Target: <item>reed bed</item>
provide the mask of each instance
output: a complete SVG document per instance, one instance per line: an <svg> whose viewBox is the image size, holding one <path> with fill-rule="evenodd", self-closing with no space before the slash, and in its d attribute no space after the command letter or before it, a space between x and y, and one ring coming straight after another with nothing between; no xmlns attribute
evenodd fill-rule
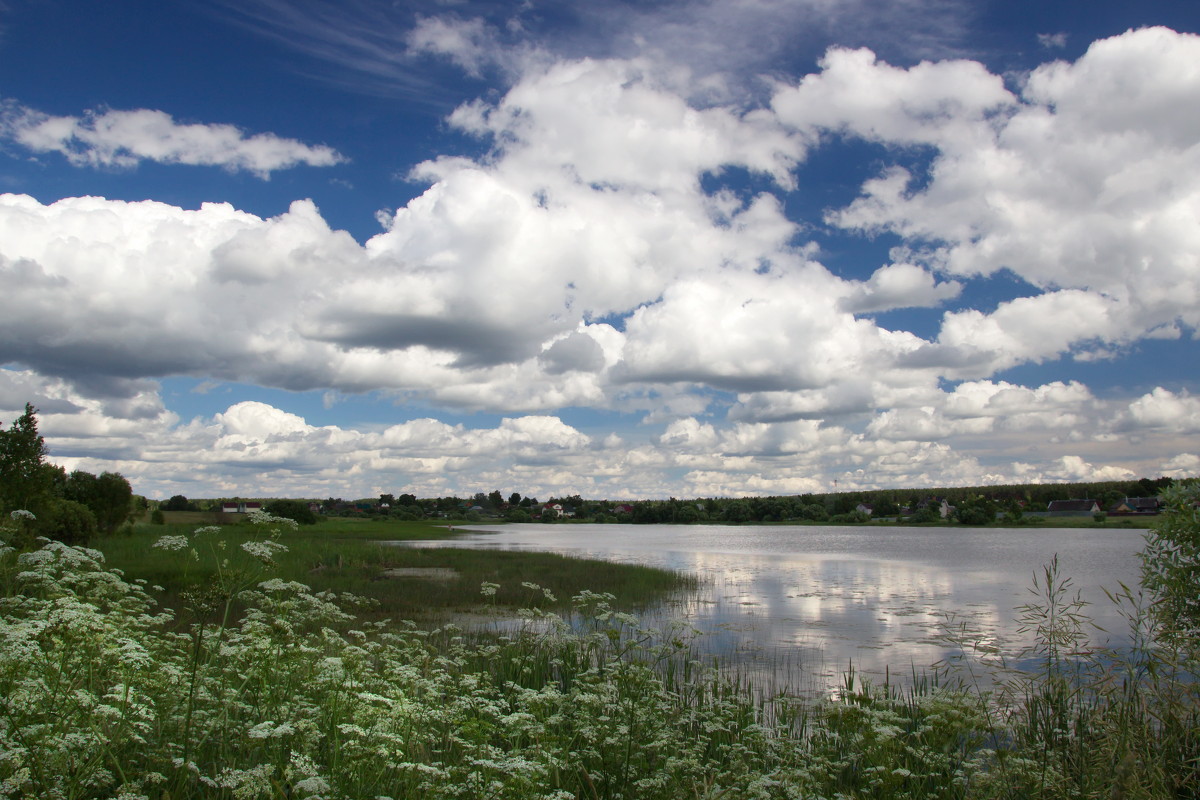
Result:
<svg viewBox="0 0 1200 800"><path fill-rule="evenodd" d="M161 590L108 564L101 552L48 541L24 553L0 544L0 798L477 798L646 798L1177 798L1197 796L1197 705L1194 651L1155 640L1146 607L1132 591L1118 596L1136 634L1134 647L1122 653L1087 652L1082 646L1086 618L1065 580L1051 568L1020 616L1034 634L1040 670L1017 673L995 653L981 654L993 680L972 683L939 668L901 685L870 685L849 674L839 692L820 698L757 690L753 679L696 656L694 633L680 626L648 631L607 592L579 591L563 604L551 589L526 580L516 590L536 599L511 629L477 635L448 624L431 629L357 615L365 600L278 576L288 532L279 519L260 517L257 532L233 543L217 531L164 535L148 555L181 569L185 561L210 570L169 608L160 604ZM503 587L484 581L473 592L478 604L497 604ZM227 542L201 554L204 537ZM964 656L973 645L967 631L960 634Z"/></svg>

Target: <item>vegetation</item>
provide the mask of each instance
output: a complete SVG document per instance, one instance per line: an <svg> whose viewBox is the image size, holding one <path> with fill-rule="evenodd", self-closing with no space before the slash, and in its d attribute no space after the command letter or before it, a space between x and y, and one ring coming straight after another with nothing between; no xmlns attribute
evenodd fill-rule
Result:
<svg viewBox="0 0 1200 800"><path fill-rule="evenodd" d="M1168 494L1172 502L1143 555L1148 586L1114 593L1129 618L1135 646L1126 652L1088 652L1083 607L1052 563L1019 617L1036 638L1033 649L1019 657L1036 668L1018 672L963 629L953 637L964 654L983 655L991 672L966 683L952 663L905 688L863 685L851 674L835 697L814 699L762 692L752 682L695 658L686 629L646 632L606 594L580 590L563 606L551 590L527 580L521 589L531 606L555 604L560 613L533 606L507 636L470 636L450 625L430 630L356 615L365 601L279 577L280 561L303 544L292 521L257 513L253 525L160 535L152 551L165 579L187 588L169 608L158 603L159 591L109 565L100 552L52 541L24 552L0 545L0 797L91 798L663 798L1185 798L1200 793L1200 689L1194 680L1198 643L1184 598L1196 598L1200 573L1172 555L1200 536L1195 483ZM35 521L27 511L12 514L6 541ZM500 589L484 581L478 599L494 603Z"/></svg>
<svg viewBox="0 0 1200 800"><path fill-rule="evenodd" d="M6 431L0 426L0 512L7 513L18 509L34 512L37 521L27 532L69 543L82 544L97 532L109 534L128 521L135 508L135 499L128 481L118 473L106 472L99 476L83 471L74 471L68 475L63 469L46 462L47 449L38 429L35 407L27 403L24 412Z"/></svg>

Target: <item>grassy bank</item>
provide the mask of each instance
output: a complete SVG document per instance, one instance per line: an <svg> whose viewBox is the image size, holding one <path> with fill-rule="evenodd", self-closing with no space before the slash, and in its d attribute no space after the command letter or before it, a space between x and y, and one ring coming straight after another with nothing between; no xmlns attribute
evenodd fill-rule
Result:
<svg viewBox="0 0 1200 800"><path fill-rule="evenodd" d="M52 543L25 553L0 548L0 798L118 798L122 800L388 798L521 800L838 799L1032 800L1193 798L1200 792L1200 718L1194 641L1155 641L1146 603L1131 592L1122 600L1135 633L1133 650L1119 653L1083 651L1085 621L1067 580L1048 569L1038 598L1018 612L1037 642L1026 656L1043 667L1031 673L1011 671L995 656L983 663L992 674L974 684L950 682L934 671L903 691L861 685L851 675L836 698L816 699L760 692L754 684L694 657L685 630L646 632L606 594L580 590L556 612L531 607L521 629L501 638L473 639L452 625L433 630L363 618L352 599L286 579L289 569L344 570L313 559L325 544L303 544L320 530L293 532L280 526L278 540L262 529L220 530L191 535L167 532L156 547L139 532L126 541L128 574L116 573L99 552ZM157 590L134 579L134 569L166 576L182 587L176 611L163 610ZM545 599L543 588L527 580L517 593ZM482 596L490 604L504 589L489 581ZM965 630L957 641L965 651L979 646Z"/></svg>
<svg viewBox="0 0 1200 800"><path fill-rule="evenodd" d="M624 565L544 553L398 547L390 542L445 539L454 536L445 523L339 518L327 518L316 525L282 529L277 540L287 547L272 554L271 576L302 583L316 591L349 592L371 601L359 611L372 618L426 618L446 613L477 610L482 601L480 586L485 582L500 585L491 603L512 608L527 606L564 609L574 595L585 589L612 594L621 608L636 610L661 600L667 594L696 585L692 576L636 565ZM165 589L160 600L169 607L178 607L182 594L217 582L221 560L232 559L232 568L263 571L240 548L245 542L263 538L263 532L246 523L226 526L196 536L194 522L208 523L201 512L178 512L200 515L201 519L163 525L136 525L128 535L114 536L97 543L110 566ZM153 544L165 536L185 537L189 545L167 555ZM550 592L532 592L521 584L534 582Z"/></svg>

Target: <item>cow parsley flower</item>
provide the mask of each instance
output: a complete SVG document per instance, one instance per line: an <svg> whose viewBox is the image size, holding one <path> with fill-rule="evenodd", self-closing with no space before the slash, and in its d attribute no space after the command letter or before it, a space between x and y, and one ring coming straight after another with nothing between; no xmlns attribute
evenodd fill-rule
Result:
<svg viewBox="0 0 1200 800"><path fill-rule="evenodd" d="M182 535L166 535L159 538L152 546L154 548L160 548L169 551L179 551L188 547L189 541L187 537Z"/></svg>
<svg viewBox="0 0 1200 800"><path fill-rule="evenodd" d="M285 552L289 549L284 545L273 540L264 540L262 541L256 541L244 542L241 546L243 550L259 561L267 565L273 565L276 552Z"/></svg>

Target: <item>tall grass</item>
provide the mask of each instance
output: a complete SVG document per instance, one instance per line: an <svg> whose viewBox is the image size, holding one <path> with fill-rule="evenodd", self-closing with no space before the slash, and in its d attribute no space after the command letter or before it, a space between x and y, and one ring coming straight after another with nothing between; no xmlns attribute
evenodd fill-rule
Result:
<svg viewBox="0 0 1200 800"><path fill-rule="evenodd" d="M518 590L559 610L532 607L503 635L474 636L449 624L431 630L358 616L351 597L313 589L277 574L290 531L266 517L257 531L234 542L217 531L182 541L168 537L145 558L212 572L165 610L156 589L112 567L100 552L51 542L25 553L0 545L0 798L513 798L648 798L1195 798L1198 750L1195 653L1157 643L1145 604L1130 590L1120 596L1136 634L1133 649L1116 653L1085 649L1085 610L1051 564L1020 616L1034 635L1034 671L1017 672L997 658L990 680L974 686L937 671L904 687L864 684L851 673L833 698L759 692L753 682L696 657L688 629L646 630L607 593L580 591L561 606L551 590L527 580ZM495 604L501 588L487 581L473 591L474 603Z"/></svg>

